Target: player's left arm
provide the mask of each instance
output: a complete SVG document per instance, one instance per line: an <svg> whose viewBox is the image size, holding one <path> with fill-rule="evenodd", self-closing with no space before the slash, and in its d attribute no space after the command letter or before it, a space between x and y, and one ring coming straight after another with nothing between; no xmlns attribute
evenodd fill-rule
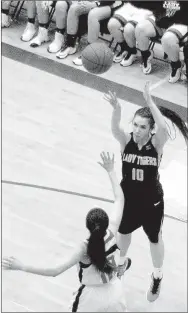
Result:
<svg viewBox="0 0 188 313"><path fill-rule="evenodd" d="M166 124L164 116L162 114L155 103L154 102L150 93L150 83L151 82L147 81L145 86L143 94L147 104L150 109L153 116L155 122L157 126L157 130L156 131L155 136L153 136L153 142L156 147L158 150L162 150L162 149L169 138L168 130Z"/></svg>
<svg viewBox="0 0 188 313"><path fill-rule="evenodd" d="M75 265L82 259L86 252L86 246L84 242L79 245L79 247L74 250L71 255L66 258L61 265L51 268L41 268L30 265L26 265L21 262L15 258L14 257L4 258L3 257L2 264L3 268L9 270L18 270L38 275L55 277L61 274L70 268Z"/></svg>

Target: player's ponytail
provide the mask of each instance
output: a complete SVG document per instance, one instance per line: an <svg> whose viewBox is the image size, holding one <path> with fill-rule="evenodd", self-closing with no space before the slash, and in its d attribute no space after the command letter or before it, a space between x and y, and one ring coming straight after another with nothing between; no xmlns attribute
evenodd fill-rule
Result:
<svg viewBox="0 0 188 313"><path fill-rule="evenodd" d="M185 123L179 115L173 111L169 109L162 106L159 106L159 108L162 114L167 118L177 127L183 136L186 142L187 142L188 138L188 129Z"/></svg>
<svg viewBox="0 0 188 313"><path fill-rule="evenodd" d="M175 112L169 109L162 106L158 106L159 109L163 116L164 116L169 119L172 123L174 125L177 127L183 136L187 144L188 138L188 129L185 123L179 115ZM134 117L137 115L138 115L144 118L148 118L149 120L151 129L155 128L154 127L155 122L153 116L149 107L142 107L136 111Z"/></svg>
<svg viewBox="0 0 188 313"><path fill-rule="evenodd" d="M106 258L105 251L105 245L104 238L109 222L108 216L104 210L97 208L95 208L90 211L87 216L86 221L86 225L90 232L90 236L88 240L87 253L91 261L91 262L96 268L99 271L107 273L111 273L113 270L112 266L109 264Z"/></svg>

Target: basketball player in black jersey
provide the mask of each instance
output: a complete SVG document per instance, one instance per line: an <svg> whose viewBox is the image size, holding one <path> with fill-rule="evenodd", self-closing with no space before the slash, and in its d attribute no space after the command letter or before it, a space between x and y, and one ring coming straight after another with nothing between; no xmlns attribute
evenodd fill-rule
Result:
<svg viewBox="0 0 188 313"><path fill-rule="evenodd" d="M147 106L137 110L132 121L133 129L133 133L126 133L120 128L121 114L121 107L116 97L115 93L110 92L103 97L112 105L113 109L111 125L113 135L117 139L121 146L122 164L122 179L121 184L124 194L126 200L122 219L119 229L119 240L118 245L121 250L121 257L119 269L119 277L121 277L126 269L127 265L127 261L126 254L131 242L131 233L142 226L149 240L152 260L154 268L152 275L152 282L147 294L147 298L150 302L154 301L158 298L163 275L162 270L164 255L164 246L161 229L164 215L164 211L163 190L159 178L158 170L163 151L163 148L168 139L169 135L164 116L170 119L179 129L187 142L188 134L188 130L185 124L179 116L174 112L161 106L158 108L152 99L149 89L149 82L147 82L144 91L144 96Z"/></svg>

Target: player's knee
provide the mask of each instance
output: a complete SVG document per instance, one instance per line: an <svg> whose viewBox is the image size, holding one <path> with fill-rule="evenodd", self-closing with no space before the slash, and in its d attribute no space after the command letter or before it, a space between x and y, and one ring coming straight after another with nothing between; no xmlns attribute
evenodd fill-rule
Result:
<svg viewBox="0 0 188 313"><path fill-rule="evenodd" d="M162 237L162 231L158 232L160 233L153 233L147 234L149 241L153 244L157 244L161 241Z"/></svg>

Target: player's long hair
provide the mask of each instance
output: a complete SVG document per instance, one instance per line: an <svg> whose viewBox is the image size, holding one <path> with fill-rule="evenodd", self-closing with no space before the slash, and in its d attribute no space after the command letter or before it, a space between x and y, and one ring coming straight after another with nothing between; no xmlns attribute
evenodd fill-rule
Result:
<svg viewBox="0 0 188 313"><path fill-rule="evenodd" d="M179 130L183 136L187 144L188 138L188 129L185 123L178 114L171 110L162 106L158 106L159 109L162 114L172 122L173 126L175 125ZM155 123L153 116L149 107L144 107L139 109L135 112L135 113L134 117L138 115L145 118L148 118L149 120L151 130L153 130Z"/></svg>
<svg viewBox="0 0 188 313"><path fill-rule="evenodd" d="M88 240L87 253L92 263L96 268L99 271L104 272L109 274L113 271L113 267L109 264L106 258L105 252L105 248L104 237L109 224L109 220L108 216L104 210L99 208L94 208L89 211L86 218L86 226L90 232L90 236Z"/></svg>

